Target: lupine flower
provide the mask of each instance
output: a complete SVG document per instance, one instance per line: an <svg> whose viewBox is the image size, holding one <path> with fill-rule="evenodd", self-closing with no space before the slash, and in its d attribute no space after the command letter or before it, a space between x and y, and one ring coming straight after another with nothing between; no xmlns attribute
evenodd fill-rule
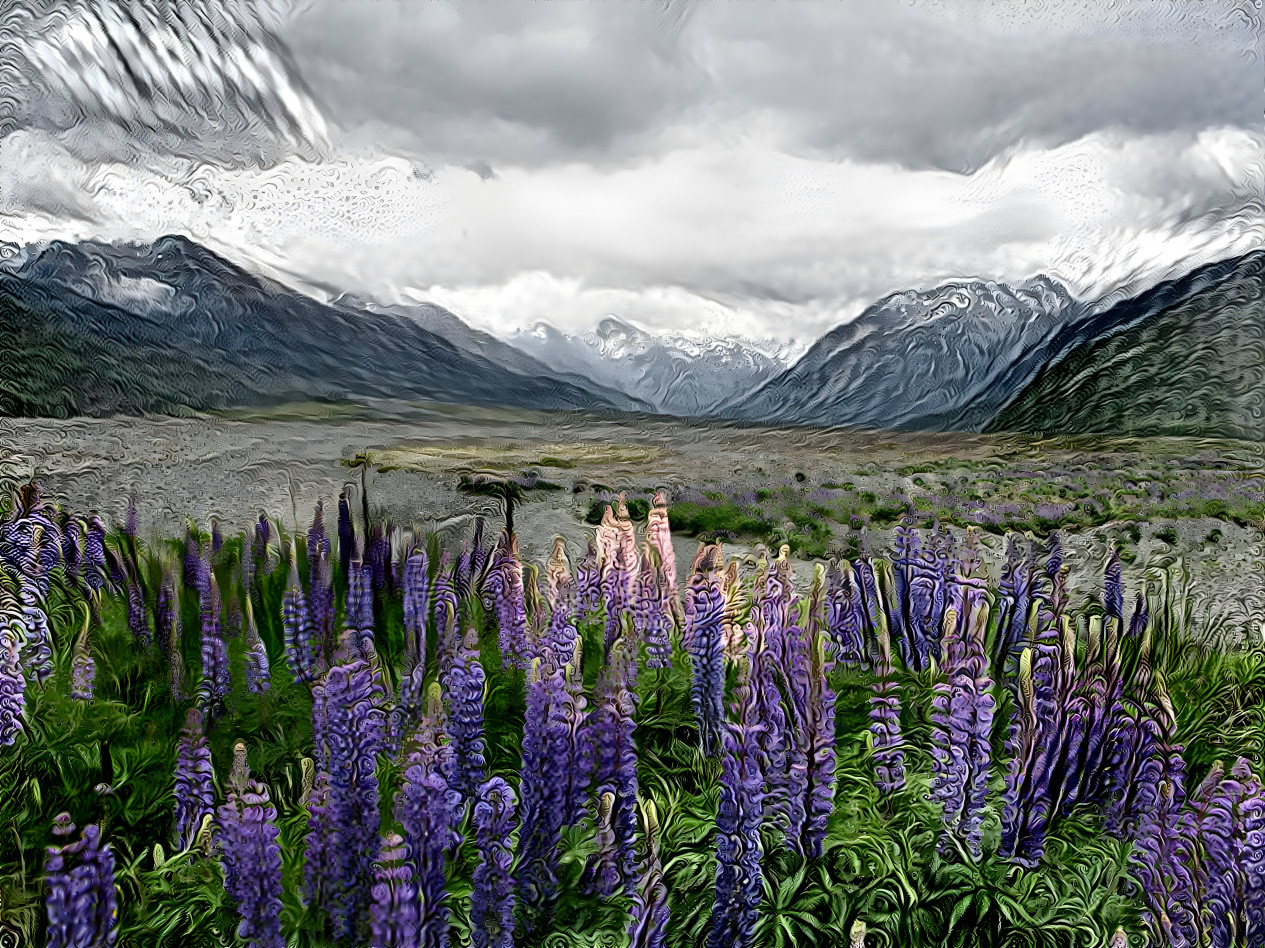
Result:
<svg viewBox="0 0 1265 948"><path fill-rule="evenodd" d="M559 736L559 741L566 743L567 762L563 800L564 825L576 825L588 816L589 792L595 767L595 747L592 737L586 699L583 693L583 677L581 672L583 661L582 640L577 639L572 660L564 669L564 691L559 697L562 703L561 712L555 712L555 717L565 722L567 734Z"/></svg>
<svg viewBox="0 0 1265 948"><path fill-rule="evenodd" d="M635 538L622 493L618 503L618 515L607 505L601 524L597 529L601 587L605 613L606 648L608 652L619 632L624 614L633 614L633 581L637 568Z"/></svg>
<svg viewBox="0 0 1265 948"><path fill-rule="evenodd" d="M656 552L665 606L673 620L679 627L684 625L684 616L681 608L674 549L672 545L666 495L663 491L658 491L654 496L647 520L646 531L647 540Z"/></svg>
<svg viewBox="0 0 1265 948"><path fill-rule="evenodd" d="M9 592L4 575L0 572L0 747L7 747L15 743L20 732L25 711L25 680L20 659L20 647L25 631L20 605L16 597Z"/></svg>
<svg viewBox="0 0 1265 948"><path fill-rule="evenodd" d="M573 585L568 578L558 580L556 589L550 594L553 601L549 623L545 633L539 657L557 666L563 665L572 659L578 639L578 631L574 612L575 600Z"/></svg>
<svg viewBox="0 0 1265 948"><path fill-rule="evenodd" d="M418 746L409 756L402 789L397 797L396 807L417 881L421 908L419 945L423 948L447 948L449 941L448 907L444 871L445 852L461 841L455 828L462 814L462 795L448 784L444 774L452 767L446 755L440 753L435 738L441 723L428 717L417 738Z"/></svg>
<svg viewBox="0 0 1265 948"><path fill-rule="evenodd" d="M88 522L84 543L83 560L81 566L81 574L85 585L91 593L99 592L105 586L106 551L104 526L98 517L94 516Z"/></svg>
<svg viewBox="0 0 1265 948"><path fill-rule="evenodd" d="M245 601L245 613L243 617L245 656L245 671L248 691L254 694L261 694L267 691L271 685L269 660L265 646L259 636L253 614L253 607L248 597Z"/></svg>
<svg viewBox="0 0 1265 948"><path fill-rule="evenodd" d="M446 552L441 560L440 566L434 583L432 611L437 631L437 660L439 675L441 679L447 672L455 658L460 642L460 633L457 621L459 605L448 564L448 556Z"/></svg>
<svg viewBox="0 0 1265 948"><path fill-rule="evenodd" d="M228 695L230 686L228 655L220 627L220 598L215 579L211 576L206 592L201 598L200 610L201 616L201 649L202 673L197 691L200 701L213 709L221 709Z"/></svg>
<svg viewBox="0 0 1265 948"><path fill-rule="evenodd" d="M734 711L737 723L726 723L723 734L721 793L717 822L717 864L715 894L708 948L747 948L751 945L762 896L761 862L763 853L760 831L763 820L763 777L756 734L761 725L748 682L742 681L736 689Z"/></svg>
<svg viewBox="0 0 1265 948"><path fill-rule="evenodd" d="M980 833L991 761L990 742L995 704L987 671L983 640L988 608L978 599L971 613L959 616L958 608L972 606L968 600L956 603L946 612L944 645L945 679L936 683L932 717L933 768L932 797L941 803L947 838L954 837L965 844L973 859L981 856Z"/></svg>
<svg viewBox="0 0 1265 948"><path fill-rule="evenodd" d="M236 935L251 948L284 948L286 942L281 930L282 861L276 808L272 805L268 789L264 784L251 780L245 762L245 746L238 742L235 752L237 759L228 786L226 803L218 808L216 821L226 885L241 918Z"/></svg>
<svg viewBox="0 0 1265 948"><path fill-rule="evenodd" d="M335 605L330 541L325 534L322 503L318 502L311 527L307 537L307 547L309 574L308 603L320 656L319 668L323 673L326 657L332 653L334 645Z"/></svg>
<svg viewBox="0 0 1265 948"><path fill-rule="evenodd" d="M692 664L692 679L691 698L700 733L701 745L706 753L715 754L719 751L720 725L723 715L724 669L722 633L724 599L717 568L722 559L719 546L708 548L703 552L690 583L685 637Z"/></svg>
<svg viewBox="0 0 1265 948"><path fill-rule="evenodd" d="M357 648L364 649L364 641L373 642L375 630L373 607L372 568L359 559L353 559L349 565L348 582L344 612L344 628L353 631L352 644Z"/></svg>
<svg viewBox="0 0 1265 948"><path fill-rule="evenodd" d="M375 866L375 879L372 891L373 898L371 931L373 948L410 948L418 944L420 932L420 903L412 866L403 838L394 833L382 838L379 858Z"/></svg>
<svg viewBox="0 0 1265 948"><path fill-rule="evenodd" d="M1109 557L1105 573L1103 600L1104 610L1109 618L1113 618L1119 621L1123 621L1123 597L1122 566L1118 551L1113 549Z"/></svg>
<svg viewBox="0 0 1265 948"><path fill-rule="evenodd" d="M736 559L730 561L722 574L721 586L725 603L722 615L722 648L725 659L732 662L739 662L746 649L746 642L744 636L744 626L740 618L748 612L749 603L738 574L738 563Z"/></svg>
<svg viewBox="0 0 1265 948"><path fill-rule="evenodd" d="M1012 667L1006 664L1025 636L1032 604L1033 582L1032 560L1022 556L1012 537L1007 539L1007 561L1002 571L998 605L1000 633L997 638L997 647L993 659L993 666L1005 669Z"/></svg>
<svg viewBox="0 0 1265 948"><path fill-rule="evenodd" d="M354 653L349 633L343 633L346 646L335 653L337 662L313 688L313 720L318 769L317 784L323 796L313 808L309 824L309 897L324 905L332 918L335 938L352 937L366 922L372 879L372 863L377 853L380 822L377 781L373 770L385 737L386 721L381 705L386 693L370 662Z"/></svg>
<svg viewBox="0 0 1265 948"><path fill-rule="evenodd" d="M1135 867L1149 908L1143 913L1158 943L1175 948L1191 948L1199 944L1194 901L1194 881L1189 868L1193 861L1195 841L1182 825L1181 810L1185 801L1184 770L1180 753L1175 751L1163 756L1155 804L1141 816L1135 852Z"/></svg>
<svg viewBox="0 0 1265 948"><path fill-rule="evenodd" d="M1226 948L1246 942L1249 925L1244 870L1247 859L1245 812L1254 779L1247 761L1240 757L1227 777L1218 763L1195 798L1200 813L1183 828L1201 840L1203 855L1197 881L1202 894L1202 926L1206 932L1210 948Z"/></svg>
<svg viewBox="0 0 1265 948"><path fill-rule="evenodd" d="M654 802L648 799L641 804L646 850L641 873L641 882L632 894L629 929L629 948L665 948L670 909L660 856L661 843L658 817Z"/></svg>
<svg viewBox="0 0 1265 948"><path fill-rule="evenodd" d="M1245 783L1239 810L1241 817L1244 846L1242 867L1243 899L1246 918L1246 932L1252 944L1258 943L1265 933L1265 795L1260 780L1253 775Z"/></svg>
<svg viewBox="0 0 1265 948"><path fill-rule="evenodd" d="M204 594L210 579L210 573L202 556L200 541L195 532L191 520L186 532L183 562L184 566L183 581L186 589L196 590L200 595ZM101 559L103 566L105 562L104 543L102 547Z"/></svg>
<svg viewBox="0 0 1265 948"><path fill-rule="evenodd" d="M182 651L177 594L173 576L164 569L164 575L155 596L155 634L159 642L165 643L164 651L167 662L168 681L174 701L180 703L187 699L187 675Z"/></svg>
<svg viewBox="0 0 1265 948"><path fill-rule="evenodd" d="M569 561L566 553L565 540L560 536L554 536L552 552L546 563L546 597L551 609L556 610L558 602L564 588L573 591L575 583L571 573Z"/></svg>
<svg viewBox="0 0 1265 948"><path fill-rule="evenodd" d="M141 586L133 577L129 576L126 582L128 617L128 625L135 641L143 646L151 644L152 638L148 625L144 594Z"/></svg>
<svg viewBox="0 0 1265 948"><path fill-rule="evenodd" d="M885 618L880 615L878 634L878 649L874 667L876 678L872 687L870 718L877 789L881 795L890 795L903 789L905 785L905 771L900 724L900 693L898 685L892 676L890 645Z"/></svg>
<svg viewBox="0 0 1265 948"><path fill-rule="evenodd" d="M836 779L836 752L835 747L836 725L835 710L836 696L829 684L827 676L833 664L824 638L819 632L812 641L808 704L809 716L804 728L807 738L808 770L807 814L803 840L803 850L813 859L821 856L828 829L828 822L833 810Z"/></svg>
<svg viewBox="0 0 1265 948"><path fill-rule="evenodd" d="M865 633L867 621L863 590L851 565L845 560L833 559L827 573L826 606L826 627L832 640L837 660L849 666L862 667L866 664L866 644Z"/></svg>
<svg viewBox="0 0 1265 948"><path fill-rule="evenodd" d="M635 634L638 641L645 643L647 651L647 666L651 668L668 668L671 664L671 617L665 606L666 601L662 577L655 560L656 554L650 544L646 542L642 548L634 595Z"/></svg>
<svg viewBox="0 0 1265 948"><path fill-rule="evenodd" d="M597 894L605 899L620 890L635 887L637 870L635 852L637 783L634 715L636 700L631 684L636 662L631 643L621 637L612 650L610 665L604 670L598 689L599 703L590 714L589 732L594 756L593 782L598 787L599 799L605 794L610 794L608 849L601 847L589 874ZM567 725L555 711L553 718L559 731ZM626 627L632 621L625 617Z"/></svg>
<svg viewBox="0 0 1265 948"><path fill-rule="evenodd" d="M513 855L508 842L514 829L516 798L513 789L501 777L493 777L479 786L473 816L475 841L479 854L479 862L474 871L471 907L472 942L475 948L513 948L515 898L511 871Z"/></svg>
<svg viewBox="0 0 1265 948"><path fill-rule="evenodd" d="M405 563L403 581L405 648L405 673L411 673L417 665L426 663L426 633L429 602L428 573L429 566L426 555L423 551L418 550L409 555Z"/></svg>
<svg viewBox="0 0 1265 948"><path fill-rule="evenodd" d="M204 715L197 707L190 709L178 740L174 781L175 819L174 823L176 847L182 851L191 848L204 818L214 812L214 777L210 749L204 733Z"/></svg>
<svg viewBox="0 0 1265 948"><path fill-rule="evenodd" d="M582 617L587 619L597 614L602 608L600 569L593 540L591 537L587 546L586 553L577 566L576 571L576 580L579 606Z"/></svg>
<svg viewBox="0 0 1265 948"><path fill-rule="evenodd" d="M72 661L71 698L78 700L91 701L94 696L95 664L91 650L88 635L91 613L85 608L85 621L77 638Z"/></svg>
<svg viewBox="0 0 1265 948"><path fill-rule="evenodd" d="M286 663L295 682L311 682L317 673L315 632L307 599L299 582L296 551L291 547L291 563L287 588L282 601L282 613Z"/></svg>
<svg viewBox="0 0 1265 948"><path fill-rule="evenodd" d="M518 863L518 905L523 914L524 932L529 936L550 922L557 893L557 872L560 831L566 819L568 777L572 762L571 733L565 709L568 696L562 674L554 667L543 665L537 658L529 669L522 755L521 800Z"/></svg>
<svg viewBox="0 0 1265 948"><path fill-rule="evenodd" d="M78 841L69 842L75 828L68 813L62 813L54 821L53 834L61 843L47 848L45 871L48 890L45 903L48 921L46 945L50 948L110 948L116 943L118 905L114 877L114 860L109 846L100 844L100 827L94 824L85 826Z"/></svg>
<svg viewBox="0 0 1265 948"><path fill-rule="evenodd" d="M450 711L447 722L448 740L453 752L453 770L450 784L465 798L471 798L484 779L484 698L486 679L479 658L477 632L470 626L465 636L462 649L444 681L444 686L448 696Z"/></svg>
<svg viewBox="0 0 1265 948"><path fill-rule="evenodd" d="M493 560L487 582L489 597L496 616L503 666L522 665L527 651L526 605L522 566L518 556L517 540L504 529Z"/></svg>
<svg viewBox="0 0 1265 948"><path fill-rule="evenodd" d="M18 574L18 587L17 591L18 609L25 627L22 642L19 647L21 664L36 683L43 686L53 674L52 636L43 598L38 588L24 574Z"/></svg>
<svg viewBox="0 0 1265 948"><path fill-rule="evenodd" d="M760 587L765 590L760 596L756 622L750 623L744 637L748 643L747 685L751 693L750 698L762 727L754 737L760 752L760 768L765 780L764 813L773 827L783 833L788 832L791 824L791 789L789 779L789 756L792 739L779 683L783 679L782 650L784 610L767 600L771 573L765 571ZM777 580L773 579L774 590L778 589Z"/></svg>

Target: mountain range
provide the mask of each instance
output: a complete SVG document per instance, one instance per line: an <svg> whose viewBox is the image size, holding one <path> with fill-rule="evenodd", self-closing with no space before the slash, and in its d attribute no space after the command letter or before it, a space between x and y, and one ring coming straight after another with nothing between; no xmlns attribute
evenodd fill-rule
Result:
<svg viewBox="0 0 1265 948"><path fill-rule="evenodd" d="M392 306L349 294L324 303L231 263L186 238L170 236L146 245L53 242L0 266L0 357L9 368L0 379L0 414L55 415L193 411L289 401L389 398L565 410L633 411L791 425L918 429L1217 435L1262 439L1265 356L1265 251L1211 264L1113 305L1077 300L1055 280L1042 276L1014 285L973 279L892 294L819 339L792 365L782 349L744 340L712 340L651 332L611 315L586 334L568 334L545 322L501 339L469 326L452 312L430 303Z"/></svg>

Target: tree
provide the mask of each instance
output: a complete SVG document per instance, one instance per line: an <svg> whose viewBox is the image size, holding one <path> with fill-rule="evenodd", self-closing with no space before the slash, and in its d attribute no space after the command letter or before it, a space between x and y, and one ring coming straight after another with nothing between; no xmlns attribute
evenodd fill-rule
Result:
<svg viewBox="0 0 1265 948"><path fill-rule="evenodd" d="M510 536L514 536L513 512L515 503L525 500L526 492L534 490L553 490L560 489L558 485L540 479L538 472L530 471L514 474L490 471L474 471L461 474L458 489L463 495L491 497L504 503L506 529Z"/></svg>

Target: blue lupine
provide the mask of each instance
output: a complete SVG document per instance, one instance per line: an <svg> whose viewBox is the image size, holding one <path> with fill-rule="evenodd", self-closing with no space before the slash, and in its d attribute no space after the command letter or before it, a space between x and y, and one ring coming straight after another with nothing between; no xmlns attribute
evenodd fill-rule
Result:
<svg viewBox="0 0 1265 948"><path fill-rule="evenodd" d="M214 715L223 711L223 703L228 696L230 684L228 655L220 626L220 598L215 579L211 577L200 600L201 632L201 652L202 672L197 691L198 700L205 706L211 708Z"/></svg>
<svg viewBox="0 0 1265 948"><path fill-rule="evenodd" d="M826 626L831 637L838 661L848 666L863 667L867 664L866 633L867 617L864 601L864 594L855 571L847 561L831 560L827 576L826 605Z"/></svg>
<svg viewBox="0 0 1265 948"><path fill-rule="evenodd" d="M660 855L660 829L656 808L651 800L642 802L644 833L646 843L640 883L632 894L632 904L628 929L629 948L665 948L670 910Z"/></svg>
<svg viewBox="0 0 1265 948"><path fill-rule="evenodd" d="M432 723L416 750L409 755L402 788L397 797L396 808L417 883L421 907L419 947L424 948L447 948L450 940L444 869L445 853L461 841L455 829L462 812L461 794L448 784L444 774L451 766L439 752L433 736L435 729Z"/></svg>
<svg viewBox="0 0 1265 948"><path fill-rule="evenodd" d="M486 687L486 677L480 662L476 629L469 627L462 647L444 682L450 708L447 723L448 740L453 752L454 766L451 784L465 798L471 798L484 779L485 758L484 725L484 695Z"/></svg>
<svg viewBox="0 0 1265 948"><path fill-rule="evenodd" d="M411 948L418 944L421 920L419 895L404 840L399 834L392 834L382 838L379 858L375 866L375 881L372 889L371 928L373 948Z"/></svg>
<svg viewBox="0 0 1265 948"><path fill-rule="evenodd" d="M812 641L808 702L809 714L804 730L807 738L808 772L807 811L803 837L803 849L810 858L820 858L828 831L828 822L833 811L836 780L836 697L827 677L833 665L825 639L819 632Z"/></svg>
<svg viewBox="0 0 1265 948"><path fill-rule="evenodd" d="M608 871L590 873L596 883L596 893L603 898L613 895L617 890L635 888L637 873L635 850L637 782L634 714L636 699L630 684L630 675L635 671L635 656L631 643L621 638L612 649L610 665L605 669L599 685L600 701L590 714L593 722L591 739L594 752L593 781L600 795L610 793L610 851L598 853L599 859L609 857ZM554 733L564 734L569 722L555 708L552 717Z"/></svg>
<svg viewBox="0 0 1265 948"><path fill-rule="evenodd" d="M245 670L248 691L253 694L261 694L267 691L271 684L269 660L266 649L259 635L253 614L253 607L248 597L245 601L245 613L243 617L243 628Z"/></svg>
<svg viewBox="0 0 1265 948"><path fill-rule="evenodd" d="M1199 944L1196 918L1194 882L1190 868L1194 858L1195 842L1181 818L1181 810L1185 802L1184 769L1180 753L1162 748L1158 756L1159 776L1155 802L1142 815L1139 821L1134 859L1135 867L1147 904L1144 914L1153 935L1159 943L1172 948L1192 948Z"/></svg>
<svg viewBox="0 0 1265 948"><path fill-rule="evenodd" d="M479 862L473 873L471 905L471 935L474 948L513 948L515 898L513 878L511 872L513 858L509 840L514 828L516 799L513 789L501 777L492 777L478 788L473 814L475 843L479 854Z"/></svg>
<svg viewBox="0 0 1265 948"><path fill-rule="evenodd" d="M26 707L25 694L25 679L20 659L20 646L26 631L19 601L9 590L4 575L0 572L0 747L7 747L15 743L20 732Z"/></svg>
<svg viewBox="0 0 1265 948"><path fill-rule="evenodd" d="M282 613L286 664L294 681L304 683L311 682L318 674L316 651L316 637L308 602L300 583L297 568L297 558L292 547L291 564L287 587L282 599Z"/></svg>
<svg viewBox="0 0 1265 948"><path fill-rule="evenodd" d="M487 581L489 598L496 617L503 668L524 664L527 652L526 602L522 567L518 556L517 539L503 530Z"/></svg>
<svg viewBox="0 0 1265 948"><path fill-rule="evenodd" d="M572 762L571 732L566 712L568 694L561 671L535 660L529 670L523 742L518 867L518 905L523 914L524 930L528 936L547 925L552 917L558 884L557 874L560 833L566 819L568 777Z"/></svg>
<svg viewBox="0 0 1265 948"><path fill-rule="evenodd" d="M602 609L600 570L597 559L597 555L592 538L590 537L585 555L576 566L576 581L579 607L582 618L587 619L597 614Z"/></svg>
<svg viewBox="0 0 1265 948"><path fill-rule="evenodd" d="M284 948L286 941L281 930L282 860L276 809L264 784L250 780L245 767L234 767L235 773L229 784L226 803L218 808L216 821L227 888L235 903L241 919L236 934L250 948ZM245 747L237 744L239 761L244 759Z"/></svg>
<svg viewBox="0 0 1265 948"><path fill-rule="evenodd" d="M117 939L118 901L114 878L114 860L109 845L102 845L100 827L94 824L84 826L80 840L71 842L70 837L76 831L68 813L62 813L54 820L53 833L59 844L48 848L45 866L47 891L45 905L48 920L46 948L112 948Z"/></svg>
<svg viewBox="0 0 1265 948"><path fill-rule="evenodd" d="M373 643L375 632L373 605L373 583L372 568L360 559L353 559L349 565L348 582L344 612L344 628L352 631L352 644L356 649L364 650L366 642Z"/></svg>
<svg viewBox="0 0 1265 948"><path fill-rule="evenodd" d="M335 594L333 584L331 545L325 534L322 503L318 502L307 538L307 550L309 574L308 603L319 653L323 662L333 650L335 622Z"/></svg>
<svg viewBox="0 0 1265 948"><path fill-rule="evenodd" d="M380 824L378 784L373 769L385 738L386 720L381 706L386 694L374 667L354 650L349 633L344 633L345 643L334 656L338 662L313 687L313 731L317 754L318 780L327 796L314 807L309 822L308 897L324 905L332 918L335 938L350 937L365 926Z"/></svg>
<svg viewBox="0 0 1265 948"><path fill-rule="evenodd" d="M725 602L717 568L720 556L719 546L706 550L690 582L685 637L692 664L691 699L699 729L701 746L708 755L715 755L719 749L721 721L723 717L724 668L723 663L722 621Z"/></svg>
<svg viewBox="0 0 1265 948"><path fill-rule="evenodd" d="M432 613L436 628L438 674L442 678L447 672L455 658L460 642L460 633L457 620L459 605L448 564L448 556L446 552L441 559L439 569L434 582Z"/></svg>
<svg viewBox="0 0 1265 948"><path fill-rule="evenodd" d="M763 797L764 777L760 768L760 753L756 735L761 725L748 683L743 680L735 692L735 723L726 723L723 734L721 791L717 822L717 862L714 906L707 948L748 948L752 943L762 895L761 863L763 852L760 830L763 820Z"/></svg>
<svg viewBox="0 0 1265 948"><path fill-rule="evenodd" d="M419 550L410 554L405 562L403 580L403 614L405 637L405 673L411 673L417 665L426 666L426 635L429 600L428 572L429 566L425 552Z"/></svg>
<svg viewBox="0 0 1265 948"><path fill-rule="evenodd" d="M204 715L197 707L189 710L178 741L174 779L174 820L175 842L178 850L185 850L192 847L204 818L214 813L214 775L209 745L204 734Z"/></svg>

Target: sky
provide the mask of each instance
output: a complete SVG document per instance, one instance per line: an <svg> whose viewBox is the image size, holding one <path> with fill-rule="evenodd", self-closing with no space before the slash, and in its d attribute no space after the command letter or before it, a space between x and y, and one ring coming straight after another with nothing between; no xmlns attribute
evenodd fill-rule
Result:
<svg viewBox="0 0 1265 948"><path fill-rule="evenodd" d="M0 61L0 240L20 244L54 239L140 241L181 232L235 261L322 297L349 292L387 302L432 301L503 337L542 321L581 333L609 314L660 332L761 339L798 351L887 293L969 277L1015 283L1045 273L1087 300L1133 293L1206 262L1265 246L1265 54L1260 0L987 3L787 0L480 2L425 0L198 0L35 0L18 15L17 40Z"/></svg>

